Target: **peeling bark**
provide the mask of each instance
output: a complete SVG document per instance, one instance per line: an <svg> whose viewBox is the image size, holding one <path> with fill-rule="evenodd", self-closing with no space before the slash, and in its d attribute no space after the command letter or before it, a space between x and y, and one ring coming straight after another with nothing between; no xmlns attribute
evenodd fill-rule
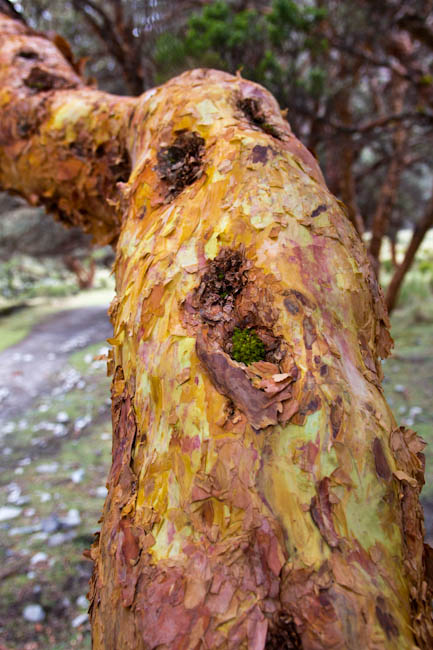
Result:
<svg viewBox="0 0 433 650"><path fill-rule="evenodd" d="M273 99L261 86L217 71L193 70L135 99L117 98L86 87L52 44L4 16L0 21L0 106L2 122L0 145L0 185L46 205L63 221L84 226L99 241L117 241L116 296L110 311L114 331L108 369L113 375L113 459L101 529L90 552L95 567L89 596L94 650L125 650L221 648L262 650L268 648L409 650L432 647L432 555L423 544L423 519L418 497L423 482L422 441L411 431L398 429L381 390L380 360L391 348L385 304L361 241L336 200L327 189L315 160L293 135ZM248 366L230 356L234 327L255 328L267 357ZM29 87L26 81L35 65L73 85L62 89ZM18 55L22 51L38 53L39 60Z"/></svg>

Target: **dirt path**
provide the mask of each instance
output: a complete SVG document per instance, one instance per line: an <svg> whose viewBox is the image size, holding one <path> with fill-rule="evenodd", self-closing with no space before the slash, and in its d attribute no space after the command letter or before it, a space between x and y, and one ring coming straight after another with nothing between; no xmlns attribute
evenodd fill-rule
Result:
<svg viewBox="0 0 433 650"><path fill-rule="evenodd" d="M48 392L52 386L53 377L64 365L68 357L75 351L107 338L113 333L107 314L107 308L99 306L67 310L56 313L35 326L25 339L0 353L0 425L29 407L34 400Z"/></svg>

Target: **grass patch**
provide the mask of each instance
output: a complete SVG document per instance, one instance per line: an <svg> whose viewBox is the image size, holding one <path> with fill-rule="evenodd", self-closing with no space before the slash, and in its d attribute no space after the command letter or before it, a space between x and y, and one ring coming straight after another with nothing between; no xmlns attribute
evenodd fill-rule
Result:
<svg viewBox="0 0 433 650"><path fill-rule="evenodd" d="M0 558L2 566L16 565L15 570L0 581L0 637L10 650L22 650L29 642L35 643L34 649L91 650L89 623L85 623L77 628L72 627L72 621L86 610L85 597L92 566L81 554L89 547L97 530L104 500L104 488L111 458L111 420L108 400L110 379L106 377L105 364L92 362L92 358L105 343L101 342L74 353L67 367L82 378L84 386L73 388L58 396L45 398L12 423L14 430L7 434L4 442L13 452L1 459L8 462L1 474L0 500L6 504L12 483L25 499L20 517L0 524ZM42 526L44 521L66 518L70 509L77 509L80 517L80 524L70 527L62 525L52 532ZM30 603L41 604L45 613L45 618L38 626L23 619L23 608ZM67 416L64 435L58 436L43 423L58 425L59 413L62 421ZM74 535L52 546L51 541L55 535L70 533ZM35 553L46 553L46 560L36 564L30 562ZM39 471L41 466L53 464L54 471ZM14 529L22 529L18 534L10 534ZM82 473L77 479L77 471Z"/></svg>
<svg viewBox="0 0 433 650"><path fill-rule="evenodd" d="M33 327L39 322L51 314L54 310L50 304L44 304L42 305L30 305L23 309L20 309L6 316L0 317L0 325L2 334L0 338L0 352L14 345L25 338Z"/></svg>

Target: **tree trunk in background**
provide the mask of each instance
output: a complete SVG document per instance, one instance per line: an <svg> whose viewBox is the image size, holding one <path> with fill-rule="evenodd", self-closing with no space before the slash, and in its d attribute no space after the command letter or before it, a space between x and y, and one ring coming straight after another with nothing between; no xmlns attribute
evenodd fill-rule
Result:
<svg viewBox="0 0 433 650"><path fill-rule="evenodd" d="M82 225L98 242L117 241L116 296L110 309L114 332L108 370L112 371L113 457L100 534L91 550L95 568L89 596L94 650L195 649L199 648L394 649L430 648L433 640L430 606L432 557L423 543L423 519L418 497L423 481L422 441L409 429L398 428L382 394L380 360L391 348L386 308L359 237L326 187L315 160L293 136L274 99L260 86L218 71L193 70L136 99L119 98L86 88L51 42L7 18L0 19L0 186L46 205L61 221ZM254 329L261 342L249 336L260 360L247 366L233 358L233 329Z"/></svg>
<svg viewBox="0 0 433 650"><path fill-rule="evenodd" d="M401 264L395 270L390 283L387 289L386 296L386 302L389 313L395 308L400 290L406 274L411 267L417 252L428 230L433 227L433 192L432 198L421 221L417 225L414 230L412 237Z"/></svg>
<svg viewBox="0 0 433 650"><path fill-rule="evenodd" d="M93 284L96 268L95 260L90 259L88 268L76 257L72 254L63 256L63 262L66 268L71 272L75 274L79 288L83 290L91 288Z"/></svg>
<svg viewBox="0 0 433 650"><path fill-rule="evenodd" d="M326 155L326 177L331 191L341 199L347 208L347 215L362 239L365 231L363 219L357 202L354 169L356 158L355 144L352 133L341 134L329 140ZM350 103L353 90L359 83L359 65L353 72L352 86L343 86L334 99L333 111L340 123L348 127L354 122ZM340 73L342 80L348 75L344 62L341 62L341 69Z"/></svg>
<svg viewBox="0 0 433 650"><path fill-rule="evenodd" d="M380 254L384 235L387 233L397 196L401 174L404 170L404 151L408 136L406 126L402 123L397 123L392 138L392 157L385 175L384 181L381 188L371 228L372 234L369 247L369 252L376 275L379 277L380 265ZM391 109L393 113L398 114L403 111L405 104L405 99L409 86L409 82L394 72L390 80L392 91ZM412 43L402 33L398 33L391 40L393 48L409 59L413 49Z"/></svg>

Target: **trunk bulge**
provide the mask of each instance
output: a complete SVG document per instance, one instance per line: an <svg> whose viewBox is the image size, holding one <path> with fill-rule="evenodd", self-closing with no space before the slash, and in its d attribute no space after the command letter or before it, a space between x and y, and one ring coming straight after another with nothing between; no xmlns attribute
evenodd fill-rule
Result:
<svg viewBox="0 0 433 650"><path fill-rule="evenodd" d="M422 441L410 430L397 427L381 391L380 360L392 347L383 299L359 237L326 187L315 161L293 135L273 99L262 87L219 71L191 71L132 101L113 97L80 86L29 93L23 80L37 75L33 69L7 76L17 50L36 37L22 33L3 38L0 102L5 129L1 139L0 181L3 186L47 203L58 216L83 224L101 240L118 238L115 268L117 293L110 310L114 331L108 369L112 372L113 458L100 533L90 552L95 564L90 593L94 650L303 648L307 650L338 649L428 649L433 642L431 618L431 556L423 544L423 519L418 497L423 481ZM113 148L128 155L132 170L128 179L120 180L108 162ZM24 115L31 125L37 113L38 127L23 136L16 123ZM60 64L44 59L44 71ZM62 178L73 162L73 176Z"/></svg>

